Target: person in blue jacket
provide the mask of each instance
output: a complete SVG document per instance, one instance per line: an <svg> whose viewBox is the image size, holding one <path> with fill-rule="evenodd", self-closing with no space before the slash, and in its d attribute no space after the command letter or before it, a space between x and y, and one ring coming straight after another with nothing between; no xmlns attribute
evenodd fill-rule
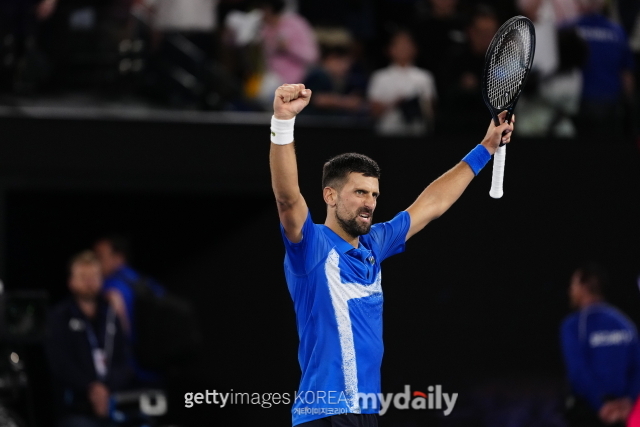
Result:
<svg viewBox="0 0 640 427"><path fill-rule="evenodd" d="M589 265L577 269L572 276L569 290L570 304L577 310L564 320L561 327L562 348L571 389L576 401L572 414L580 418L572 420L582 426L624 425L640 392L640 346L636 329L632 321L616 308L606 303L602 293L607 279L602 269L596 265Z"/></svg>
<svg viewBox="0 0 640 427"><path fill-rule="evenodd" d="M105 297L113 307L133 349L137 341L136 314L136 298L135 285L151 286L153 293L159 296L164 295L164 288L153 281L147 280L128 264L129 254L129 242L124 236L112 235L97 240L94 246L94 250L101 266L104 277L104 283L103 290ZM131 364L135 374L136 383L140 386L158 386L162 380L159 373L150 371L140 366L134 350L131 356Z"/></svg>

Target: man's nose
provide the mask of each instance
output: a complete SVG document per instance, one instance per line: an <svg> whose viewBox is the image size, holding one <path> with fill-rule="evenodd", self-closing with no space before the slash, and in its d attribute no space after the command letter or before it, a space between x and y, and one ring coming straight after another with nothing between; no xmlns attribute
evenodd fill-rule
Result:
<svg viewBox="0 0 640 427"><path fill-rule="evenodd" d="M365 200L365 206L368 208L373 210L375 208L376 202L376 198L371 195L369 195Z"/></svg>

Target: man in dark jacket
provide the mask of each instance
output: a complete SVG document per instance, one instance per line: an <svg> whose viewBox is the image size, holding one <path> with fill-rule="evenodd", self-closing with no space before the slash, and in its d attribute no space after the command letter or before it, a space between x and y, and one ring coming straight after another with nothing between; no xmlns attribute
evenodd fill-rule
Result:
<svg viewBox="0 0 640 427"><path fill-rule="evenodd" d="M131 377L128 361L127 343L120 324L114 311L101 296L102 278L99 262L92 251L85 251L74 257L70 262L68 287L72 295L53 308L47 320L46 352L53 380L56 403L61 418L59 427L102 427L109 426L109 401L111 393L125 388Z"/></svg>

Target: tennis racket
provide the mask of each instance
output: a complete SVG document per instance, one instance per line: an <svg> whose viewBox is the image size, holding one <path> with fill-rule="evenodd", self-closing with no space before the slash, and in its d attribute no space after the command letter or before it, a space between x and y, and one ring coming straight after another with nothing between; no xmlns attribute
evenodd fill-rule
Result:
<svg viewBox="0 0 640 427"><path fill-rule="evenodd" d="M496 126L500 125L498 115L503 111L507 110L506 121L510 122L514 110L530 71L535 51L535 30L532 22L524 16L517 16L510 19L501 26L495 35L486 53L482 89L484 101L490 111ZM501 198L503 194L503 183L506 154L506 146L502 143L494 155L493 173L490 196L494 198Z"/></svg>

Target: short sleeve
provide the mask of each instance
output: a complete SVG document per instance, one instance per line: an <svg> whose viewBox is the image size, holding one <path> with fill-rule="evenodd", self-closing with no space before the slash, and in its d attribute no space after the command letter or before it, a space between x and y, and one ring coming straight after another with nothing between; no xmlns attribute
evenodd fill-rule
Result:
<svg viewBox="0 0 640 427"><path fill-rule="evenodd" d="M378 257L380 262L393 255L404 252L407 234L410 227L410 216L408 212L404 211L398 214L390 221L373 225L370 231L371 239L375 242L378 247Z"/></svg>
<svg viewBox="0 0 640 427"><path fill-rule="evenodd" d="M287 259L286 263L293 273L297 275L306 275L325 257L328 252L328 245L326 241L326 236L319 230L317 225L313 223L310 212L309 212L302 229L302 240L297 243L292 243L286 236L284 228L281 223L280 227L285 247Z"/></svg>

